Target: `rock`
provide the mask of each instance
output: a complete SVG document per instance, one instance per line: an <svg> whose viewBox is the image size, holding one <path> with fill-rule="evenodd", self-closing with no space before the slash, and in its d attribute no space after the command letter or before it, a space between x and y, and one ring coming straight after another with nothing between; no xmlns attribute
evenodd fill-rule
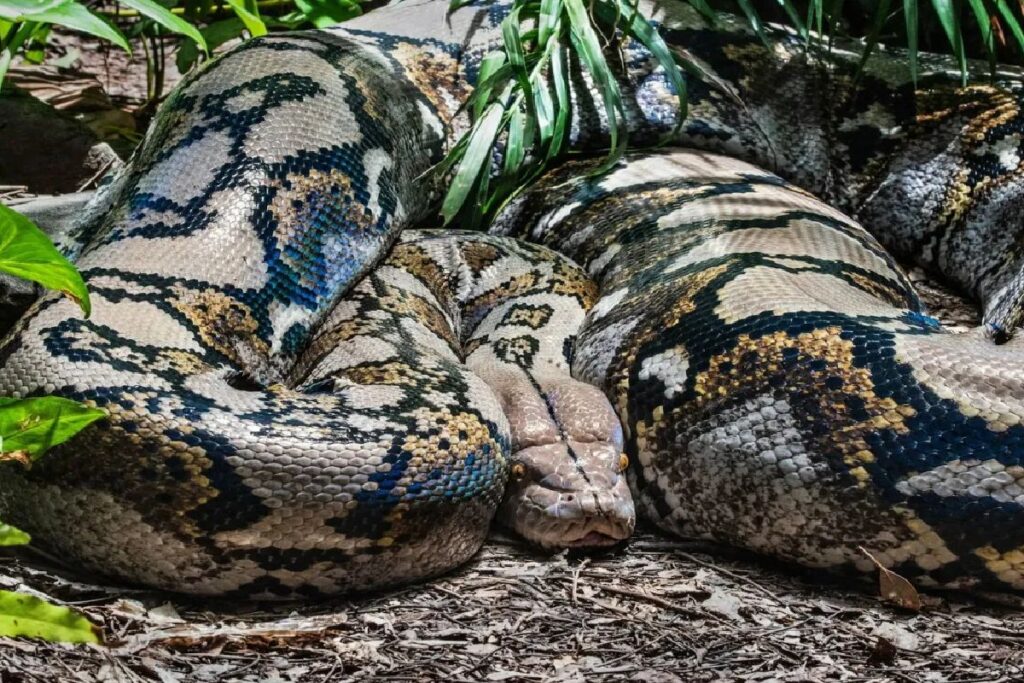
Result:
<svg viewBox="0 0 1024 683"><path fill-rule="evenodd" d="M90 129L72 117L14 88L5 88L0 94L0 185L28 186L29 191L38 194L56 194L74 192L105 174L119 159L109 146L100 142Z"/></svg>

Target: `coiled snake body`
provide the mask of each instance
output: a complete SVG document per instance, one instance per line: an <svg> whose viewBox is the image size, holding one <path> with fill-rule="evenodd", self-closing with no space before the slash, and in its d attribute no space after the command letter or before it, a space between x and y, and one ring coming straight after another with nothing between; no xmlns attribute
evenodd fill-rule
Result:
<svg viewBox="0 0 1024 683"><path fill-rule="evenodd" d="M82 321L71 303L49 295L35 304L3 342L0 391L7 394L55 393L102 405L111 417L53 452L29 473L0 471L1 512L72 562L138 582L186 592L264 595L323 594L408 581L455 567L477 549L500 502L502 519L542 546L603 544L629 535L634 513L620 470L630 457L629 481L642 513L668 531L703 535L812 566L872 568L863 552L927 585L1024 589L1024 372L1015 343L942 333L887 252L841 209L857 216L890 248L940 272L982 300L988 336L1004 340L1020 318L1020 79L1010 74L999 85L960 89L949 75L928 76L917 98L894 57L876 57L860 89L842 52L819 64L783 34L771 53L736 24L708 30L682 2L654 10L667 40L702 60L714 77L691 85L691 112L676 141L697 149L632 155L604 178L591 178L586 161L569 162L536 183L497 218L493 236L410 231L436 207L436 191L415 180L466 127L458 113L507 6L467 7L446 18L447 0L395 4L336 29L251 40L189 77L172 95L130 166L84 223L73 251L94 295L94 316ZM675 128L674 96L644 51L630 47L623 82L634 140L652 139ZM585 79L575 78L575 140L581 147L602 145L602 121L588 102Z"/></svg>

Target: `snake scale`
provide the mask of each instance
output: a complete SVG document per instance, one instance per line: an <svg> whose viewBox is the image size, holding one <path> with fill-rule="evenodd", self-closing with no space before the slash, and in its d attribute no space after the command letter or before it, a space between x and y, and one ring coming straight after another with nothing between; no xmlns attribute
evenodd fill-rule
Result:
<svg viewBox="0 0 1024 683"><path fill-rule="evenodd" d="M684 2L640 3L670 44L698 61L711 77L689 83L690 114L677 131L675 95L643 48L623 46L620 75L633 142L673 135L673 147L629 156L604 176L593 176L594 160L571 159L534 183L498 215L490 235L428 230L440 189L416 180L468 126L459 108L472 90L481 57L498 43L508 2L463 7L449 16L447 0L405 0L329 30L273 35L244 43L188 76L170 96L132 162L83 219L71 252L94 294L94 315L87 320L57 295L41 296L5 338L0 349L0 393L14 395L60 394L106 408L110 417L57 449L29 472L0 467L0 512L70 564L161 588L203 594L313 596L390 585L434 575L464 562L481 544L493 515L542 547L601 546L629 537L637 511L668 532L707 537L813 567L872 570L872 557L925 586L1024 589L1024 368L1012 331L1020 320L1024 234L1020 221L1022 144L1021 74L1002 71L995 82L962 88L948 60L924 56L916 92L899 52L877 53L856 88L853 52L810 50L779 29L769 49L735 20L709 29ZM949 335L927 314L890 252L930 268L975 297L983 306L985 329ZM607 128L578 65L573 64L574 145L600 149Z"/></svg>

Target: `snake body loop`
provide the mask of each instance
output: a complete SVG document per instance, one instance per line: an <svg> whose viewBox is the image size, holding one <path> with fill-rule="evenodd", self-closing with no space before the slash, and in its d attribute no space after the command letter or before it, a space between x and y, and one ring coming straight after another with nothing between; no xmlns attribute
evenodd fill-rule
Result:
<svg viewBox="0 0 1024 683"><path fill-rule="evenodd" d="M1003 72L995 84L963 88L936 57L916 94L898 54L878 54L856 87L856 60L841 46L825 55L776 30L771 51L736 21L710 29L683 1L641 5L669 42L698 58L711 76L689 84L690 114L672 140L680 149L631 156L604 178L590 177L590 161L568 161L535 183L497 218L493 235L425 231L443 189L416 180L468 127L463 112L483 54L498 44L508 2L449 11L447 0L408 0L330 30L266 36L235 48L188 77L169 98L137 154L66 245L93 292L94 317L83 321L72 303L50 294L35 302L0 345L0 395L62 395L103 407L110 417L57 449L30 472L0 467L0 513L71 563L139 583L200 594L314 596L402 583L450 570L476 552L494 516L543 547L608 545L629 536L635 520L624 468L641 513L671 533L698 534L816 567L871 569L871 558L931 586L1024 588L1024 378L1018 343L1000 345L1021 319L1023 283L1021 75ZM649 54L627 44L620 77L632 140L642 143L676 131L675 95ZM989 337L946 335L926 313L887 249L938 272L980 300ZM608 132L584 79L573 74L573 144L598 150Z"/></svg>

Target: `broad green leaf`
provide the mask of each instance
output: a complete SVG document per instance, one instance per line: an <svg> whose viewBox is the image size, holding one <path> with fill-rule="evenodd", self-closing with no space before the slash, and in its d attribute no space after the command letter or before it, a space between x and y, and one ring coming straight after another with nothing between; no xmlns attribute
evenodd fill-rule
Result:
<svg viewBox="0 0 1024 683"><path fill-rule="evenodd" d="M488 168L494 143L505 109L501 102L495 102L488 106L483 115L474 124L470 132L464 154L458 166L454 180L445 197L442 208L442 215L446 224L456 216L465 203L481 172L489 173Z"/></svg>
<svg viewBox="0 0 1024 683"><path fill-rule="evenodd" d="M560 15L560 9L559 0L541 0L539 11L539 16L537 42L541 45L546 45L551 36L556 30L556 23Z"/></svg>
<svg viewBox="0 0 1024 683"><path fill-rule="evenodd" d="M347 0L294 0L295 5L309 21L319 28L329 27L361 15L362 11L358 3Z"/></svg>
<svg viewBox="0 0 1024 683"><path fill-rule="evenodd" d="M908 60L913 82L916 88L918 73L918 24L919 24L917 0L903 0L903 4L907 37Z"/></svg>
<svg viewBox="0 0 1024 683"><path fill-rule="evenodd" d="M70 0L0 0L0 18L12 20L22 20L21 18L40 13L47 12L68 2Z"/></svg>
<svg viewBox="0 0 1024 683"><path fill-rule="evenodd" d="M242 36L245 27L241 20L235 16L226 19L214 22L205 27L201 31L209 51L213 51L228 41ZM195 42L190 40L183 40L176 56L176 65L181 73L186 72L195 62L199 58L200 52Z"/></svg>
<svg viewBox="0 0 1024 683"><path fill-rule="evenodd" d="M148 18L167 29L173 33L186 36L200 46L204 52L208 52L206 41L198 29L153 0L118 0L119 4L135 9L139 14Z"/></svg>
<svg viewBox="0 0 1024 683"><path fill-rule="evenodd" d="M78 303L86 317L91 313L91 306L87 289L79 273L57 250L49 238L26 217L0 204L0 271L36 282L48 288L63 292Z"/></svg>
<svg viewBox="0 0 1024 683"><path fill-rule="evenodd" d="M15 24L14 34L0 53L0 82L1 84L13 60L14 56L21 47L31 36L39 24L32 22L26 22L22 24Z"/></svg>
<svg viewBox="0 0 1024 683"><path fill-rule="evenodd" d="M27 545L31 540L29 534L10 525L0 522L0 546Z"/></svg>
<svg viewBox="0 0 1024 683"><path fill-rule="evenodd" d="M66 0L57 3L45 2L42 9L38 9L39 5L23 14L13 15L26 0L3 0L0 10L0 16L17 21L29 21L39 23L57 24L73 30L79 31L93 35L113 43L130 53L130 46L119 30L77 2Z"/></svg>
<svg viewBox="0 0 1024 683"><path fill-rule="evenodd" d="M243 0L225 0L239 18L242 21L252 37L258 37L266 34L267 30L266 26L259 15L247 8Z"/></svg>
<svg viewBox="0 0 1024 683"><path fill-rule="evenodd" d="M27 398L0 398L0 434L3 454L26 454L33 462L50 448L65 442L87 426L107 415L105 410L90 407L72 400L54 396ZM2 459L16 459L8 457Z"/></svg>
<svg viewBox="0 0 1024 683"><path fill-rule="evenodd" d="M51 604L33 596L7 591L0 591L0 636L9 637L28 637L57 642L82 643L99 643L98 629L81 614L69 608Z"/></svg>

